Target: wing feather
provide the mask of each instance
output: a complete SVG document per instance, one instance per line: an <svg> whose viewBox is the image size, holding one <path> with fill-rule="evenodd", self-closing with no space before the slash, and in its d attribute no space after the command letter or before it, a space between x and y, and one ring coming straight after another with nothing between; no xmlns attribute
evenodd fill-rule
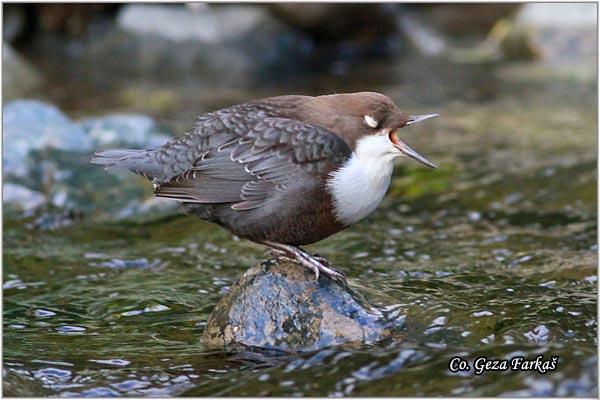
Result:
<svg viewBox="0 0 600 400"><path fill-rule="evenodd" d="M258 119L253 128L241 135L222 135L220 140L207 139L203 141L203 147L189 169L173 177L167 182L160 185L155 192L157 196L175 198L183 201L205 203L233 203L231 207L236 210L247 210L262 206L267 201L288 185L295 184L301 179L310 179L313 172L325 172L339 164L350 155L350 150L345 142L333 132L322 127L285 118L268 117L262 119ZM235 126L235 119L221 117L220 122L231 132Z"/></svg>

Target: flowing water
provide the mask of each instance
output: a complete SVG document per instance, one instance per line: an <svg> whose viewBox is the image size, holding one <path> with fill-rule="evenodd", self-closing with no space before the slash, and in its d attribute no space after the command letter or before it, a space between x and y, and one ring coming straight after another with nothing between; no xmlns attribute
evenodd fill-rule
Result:
<svg viewBox="0 0 600 400"><path fill-rule="evenodd" d="M188 216L173 216L120 221L91 213L65 227L43 229L29 217L4 215L4 297L3 334L4 394L24 396L117 395L156 396L271 396L420 396L458 395L479 396L597 396L597 265L596 82L593 67L583 74L542 64L465 66L423 60L357 70L342 78L326 77L299 83L314 93L368 88L388 93L405 109L415 113L440 112L443 116L405 131L407 142L441 167L431 171L404 159L398 164L390 191L379 209L363 222L311 247L347 273L350 284L380 308L397 308L406 318L406 328L396 341L334 348L303 354L267 354L259 352L206 351L199 340L206 322L217 301L242 274L265 254L261 247L232 237L228 232ZM97 114L123 106L110 96L118 85L108 85L101 96L83 82L64 82L64 92L45 93L73 116ZM211 94L198 111L196 95L187 86L169 90L182 93L176 111L154 115L180 132L188 127L195 112L274 93L267 88L250 92ZM533 371L448 371L451 358L459 356L471 363L475 358L506 359L520 356L533 359L558 357L557 370L544 373ZM295 92L298 88L278 88L279 92ZM72 101L76 93L84 102Z"/></svg>

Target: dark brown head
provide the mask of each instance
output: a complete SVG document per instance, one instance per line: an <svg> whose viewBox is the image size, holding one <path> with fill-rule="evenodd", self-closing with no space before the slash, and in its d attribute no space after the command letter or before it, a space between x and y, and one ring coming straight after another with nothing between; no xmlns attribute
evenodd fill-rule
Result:
<svg viewBox="0 0 600 400"><path fill-rule="evenodd" d="M378 143L382 148L382 154L397 156L408 156L430 167L436 168L435 165L420 155L400 139L398 135L399 129L436 116L439 114L430 114L413 116L400 111L389 97L375 92L359 92L355 93L327 95L315 97L308 101L302 112L302 120L326 127L333 131L345 140L353 151L356 151L357 144L371 137L369 142Z"/></svg>

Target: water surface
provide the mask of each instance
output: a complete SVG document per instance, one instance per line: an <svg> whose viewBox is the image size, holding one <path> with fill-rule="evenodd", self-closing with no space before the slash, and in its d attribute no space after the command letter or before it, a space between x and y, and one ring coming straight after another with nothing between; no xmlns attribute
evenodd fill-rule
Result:
<svg viewBox="0 0 600 400"><path fill-rule="evenodd" d="M311 247L347 273L350 284L381 308L396 309L406 317L406 329L396 341L336 348L298 355L205 351L199 339L213 306L243 272L264 256L264 249L199 220L179 215L127 221L113 219L105 212L89 212L70 226L47 229L32 227L33 217L6 215L4 222L4 394L11 396L168 396L172 395L285 396L428 396L451 395L486 396L597 396L597 358L596 134L595 74L573 75L544 64L493 66L464 66L414 59L349 72L345 77L326 76L302 82L303 90L315 93L367 89L388 92L403 109L413 112L440 112L442 117L406 131L406 141L441 167L434 172L404 159L398 164L389 194L375 213L354 227ZM170 85L165 89L177 94L177 110L153 114L176 132L187 129L195 112L277 92L265 88L198 94L190 88ZM100 96L83 77L63 86L63 92L49 90L44 94L73 116L96 114L124 107L114 94L120 82L112 82ZM449 373L447 364L454 355L469 360L482 356L506 360L516 356L531 358L559 356L556 372ZM294 86L277 89L286 92L298 91ZM73 102L76 91L85 101Z"/></svg>

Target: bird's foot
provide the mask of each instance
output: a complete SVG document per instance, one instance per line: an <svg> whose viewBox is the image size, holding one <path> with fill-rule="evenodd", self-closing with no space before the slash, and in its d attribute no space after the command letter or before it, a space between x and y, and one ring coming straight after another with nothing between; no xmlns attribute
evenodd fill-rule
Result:
<svg viewBox="0 0 600 400"><path fill-rule="evenodd" d="M320 269L318 264L302 258L297 258L296 261L300 263L300 265L304 266L308 268L313 272L315 276L315 280L318 281L320 274Z"/></svg>
<svg viewBox="0 0 600 400"><path fill-rule="evenodd" d="M331 263L328 260L317 253L311 256L311 257L317 261L322 264L321 271L322 272L329 276L333 279L337 279L346 278L344 273L332 267Z"/></svg>
<svg viewBox="0 0 600 400"><path fill-rule="evenodd" d="M298 247L273 243L265 243L272 248L274 255L287 259L292 259L298 262L302 265L310 269L315 275L315 280L319 280L320 273L327 275L330 279L342 282L342 283L347 284L345 274L333 268L327 260L317 255L313 256Z"/></svg>
<svg viewBox="0 0 600 400"><path fill-rule="evenodd" d="M334 280L342 282L346 285L346 277L344 273L332 267L329 262L325 259L321 257L310 257L319 265L318 270Z"/></svg>
<svg viewBox="0 0 600 400"><path fill-rule="evenodd" d="M300 251L289 251L271 248L270 251L271 255L277 258L277 259L289 261L297 263L311 270L315 275L315 280L318 280L320 275L320 270L322 267L320 260L314 259L307 257Z"/></svg>
<svg viewBox="0 0 600 400"><path fill-rule="evenodd" d="M324 265L333 269L331 266L331 264L328 260L317 253L316 253L311 256L314 258L318 261Z"/></svg>
<svg viewBox="0 0 600 400"><path fill-rule="evenodd" d="M290 257L289 253L282 250L277 249L273 248L271 248L266 252L272 257L280 260L289 261L297 261L297 259L292 257Z"/></svg>

